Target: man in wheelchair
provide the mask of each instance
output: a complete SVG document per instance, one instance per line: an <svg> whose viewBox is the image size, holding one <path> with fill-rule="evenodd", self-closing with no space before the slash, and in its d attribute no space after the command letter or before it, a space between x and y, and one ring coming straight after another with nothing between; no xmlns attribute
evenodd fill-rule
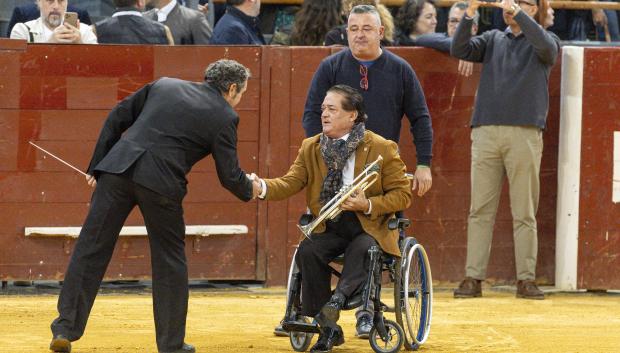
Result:
<svg viewBox="0 0 620 353"><path fill-rule="evenodd" d="M398 231L388 229L388 223L396 211L406 209L411 201L410 183L405 175L406 167L399 155L397 145L364 128L366 118L362 96L354 89L345 85L337 85L328 90L322 105L322 133L304 140L294 163L283 177L263 180L252 174L253 182L259 184L262 191L258 198L270 200L283 200L306 188L307 205L313 215L321 218L322 207L327 204L334 204L342 211L333 219L315 224L312 233L300 243L295 260L302 276L301 295L303 299L301 315L316 318L320 329L319 341L312 347L311 352L330 352L333 346L345 343L341 327L337 323L340 311L347 300L363 286L369 271L368 249L377 244L386 253L399 257ZM343 252L345 257L342 273L335 290L331 290L331 270L329 263ZM355 185L361 171L376 174L376 180L366 187ZM354 183L354 191L344 194L339 192L343 186ZM376 168L366 168L367 164L377 160L382 157Z"/></svg>

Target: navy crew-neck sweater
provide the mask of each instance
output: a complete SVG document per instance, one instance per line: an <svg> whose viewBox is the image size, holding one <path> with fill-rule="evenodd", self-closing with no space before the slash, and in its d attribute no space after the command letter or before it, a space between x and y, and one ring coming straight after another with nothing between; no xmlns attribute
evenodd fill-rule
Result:
<svg viewBox="0 0 620 353"><path fill-rule="evenodd" d="M405 114L410 122L417 154L417 164L430 166L432 155L432 142L433 136L431 120L421 86L411 66L404 60L385 49L381 55L368 69L368 90L363 90L360 86L360 63L347 48L323 60L314 76L307 96L303 119L303 126L307 137L314 136L322 131L321 120L321 105L328 89L337 84L345 84L357 89L362 94L368 118L366 128L387 139L397 142L399 141L402 118Z"/></svg>
<svg viewBox="0 0 620 353"><path fill-rule="evenodd" d="M548 88L548 81L551 69L556 61L560 47L558 36L545 30L522 10L514 18L521 28L522 33L516 36L507 27L506 31L492 30L472 38L471 33L472 19L463 18L454 35L451 48L451 55L467 61L482 62L483 64L471 125L473 127L485 125L506 125L535 126L545 129L549 103Z"/></svg>

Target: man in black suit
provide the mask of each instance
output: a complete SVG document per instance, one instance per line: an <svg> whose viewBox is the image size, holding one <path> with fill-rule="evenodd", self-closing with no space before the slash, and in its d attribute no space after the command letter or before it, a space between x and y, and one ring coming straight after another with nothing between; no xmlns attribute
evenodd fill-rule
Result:
<svg viewBox="0 0 620 353"><path fill-rule="evenodd" d="M36 3L32 3L19 6L16 6L13 11L8 27L7 34L6 36L9 37L11 33L13 27L18 23L25 23L29 21L34 20L40 17L40 11ZM80 23L91 25L91 20L89 14L86 10L83 10L69 4L67 5L67 11L72 12L77 12Z"/></svg>
<svg viewBox="0 0 620 353"><path fill-rule="evenodd" d="M148 233L151 251L154 314L158 352L195 352L194 347L184 342L188 297L188 276L185 255L185 227L183 216L182 200L186 193L186 175L194 164L212 153L220 183L241 200L248 201L259 193L239 166L236 147L238 116L233 109L239 102L246 89L249 70L233 60L220 60L207 67L204 84L163 77L145 86L119 103L110 113L103 127L87 172L87 183L96 187L92 197L90 209L70 260L58 302L59 317L54 320L51 326L53 337L50 347L53 352L71 352L71 341L77 340L83 335L89 314L121 229L131 210L137 205L141 210Z"/></svg>

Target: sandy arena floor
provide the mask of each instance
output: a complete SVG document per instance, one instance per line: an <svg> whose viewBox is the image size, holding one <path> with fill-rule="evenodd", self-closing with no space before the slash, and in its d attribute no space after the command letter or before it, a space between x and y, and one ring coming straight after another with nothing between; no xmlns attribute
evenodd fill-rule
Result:
<svg viewBox="0 0 620 353"><path fill-rule="evenodd" d="M566 294L553 294L543 301L516 300L513 293L486 290L482 299L454 300L448 291L436 292L430 337L420 352L620 352L620 295ZM191 293L188 319L187 342L196 345L198 352L237 352L254 353L293 352L287 338L275 337L271 332L283 315L284 290L258 289L249 291L222 292L200 291ZM84 337L73 344L73 353L96 352L156 352L150 293L119 295L100 295L97 299ZM55 316L56 295L22 296L0 295L0 352L25 353L46 352L50 338L49 324ZM333 352L372 352L368 342L354 337L354 323L353 312L345 312L341 319L345 333L346 344L336 348ZM393 314L387 313L388 318L393 318Z"/></svg>

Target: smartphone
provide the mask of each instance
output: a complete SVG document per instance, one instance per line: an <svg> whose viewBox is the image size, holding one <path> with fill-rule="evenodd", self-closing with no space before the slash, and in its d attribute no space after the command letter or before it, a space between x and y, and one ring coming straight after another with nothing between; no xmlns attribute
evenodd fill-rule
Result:
<svg viewBox="0 0 620 353"><path fill-rule="evenodd" d="M66 12L64 18L64 23L67 23L77 28L78 26L78 16L76 12Z"/></svg>

